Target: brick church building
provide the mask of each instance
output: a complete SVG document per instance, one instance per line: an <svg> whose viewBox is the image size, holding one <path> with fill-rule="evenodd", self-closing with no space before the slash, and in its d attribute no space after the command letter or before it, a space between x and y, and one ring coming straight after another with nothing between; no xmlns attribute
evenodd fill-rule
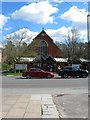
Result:
<svg viewBox="0 0 90 120"><path fill-rule="evenodd" d="M53 39L49 36L48 35L43 29L33 40L34 41L38 41L39 39L38 46L40 54L40 56L45 57L48 55L52 56L53 58L57 57L61 57L61 53L62 54L60 49L58 47L53 41Z"/></svg>
<svg viewBox="0 0 90 120"><path fill-rule="evenodd" d="M52 71L56 71L58 66L65 65L67 64L67 60L63 59L62 57L62 53L60 49L54 42L52 38L44 31L44 28L33 40L30 45L29 44L26 50L25 51L25 55L24 53L20 60L20 63L15 65L15 67L18 71L19 68L20 70L23 69L29 69L33 67L38 67L45 70Z"/></svg>

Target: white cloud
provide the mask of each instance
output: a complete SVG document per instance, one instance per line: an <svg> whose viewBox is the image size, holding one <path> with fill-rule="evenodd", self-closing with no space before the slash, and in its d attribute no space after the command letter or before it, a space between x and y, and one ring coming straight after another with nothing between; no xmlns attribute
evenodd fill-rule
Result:
<svg viewBox="0 0 90 120"><path fill-rule="evenodd" d="M86 29L87 25L87 14L86 9L80 9L76 6L71 7L68 11L67 11L63 14L59 16L61 19L72 22L72 25L77 26L78 26L78 28L82 30L82 29Z"/></svg>
<svg viewBox="0 0 90 120"><path fill-rule="evenodd" d="M12 14L12 18L16 19L20 19L28 21L33 22L40 24L53 23L54 22L54 18L53 14L57 12L58 10L58 8L57 7L53 7L48 1L41 1L43 2L33 3L32 3L28 5L22 7L18 10L17 10L13 13Z"/></svg>
<svg viewBox="0 0 90 120"><path fill-rule="evenodd" d="M53 42L57 42L64 43L65 41L65 36L69 35L68 34L68 31L71 30L72 27L67 27L63 26L63 27L56 29L46 29L45 32L55 41ZM15 37L15 34L19 34L19 36L23 34L22 33L23 31L27 31L27 33L26 37L29 38L27 37L32 37L32 39L28 39L30 40L28 42L27 39L24 39L24 41L26 41L29 45L29 42L30 44L34 37L35 38L38 34L38 32L34 32L26 28L22 28L24 29L20 29L15 32L12 33L4 37L4 39L8 38L12 37L11 38ZM87 36L86 31L82 31L84 30L80 31L79 30L80 36L80 38L84 40L81 42L87 42L86 37L87 39ZM14 44L14 41L13 42Z"/></svg>
<svg viewBox="0 0 90 120"><path fill-rule="evenodd" d="M10 18L5 16L1 14L0 15L0 31L2 28L8 20Z"/></svg>
<svg viewBox="0 0 90 120"><path fill-rule="evenodd" d="M68 27L68 28L64 26L60 28L55 30L56 29L47 29L46 32L50 37L51 35L51 37L54 41L55 43L56 41L62 43L64 42L64 38L67 34L69 29L70 30L72 28Z"/></svg>
<svg viewBox="0 0 90 120"><path fill-rule="evenodd" d="M63 43L65 42L65 36L69 35L68 34L68 31L70 31L72 27L68 27L62 26L64 27L59 28L55 30L56 29L47 29L46 32L54 41L54 42L58 42ZM80 29L79 31L77 27L76 30L77 28L79 35L80 33L80 40L83 42L87 42L87 31L83 30L81 31Z"/></svg>
<svg viewBox="0 0 90 120"><path fill-rule="evenodd" d="M62 0L53 0L53 2L63 3L62 2L64 1Z"/></svg>
<svg viewBox="0 0 90 120"><path fill-rule="evenodd" d="M32 39L29 39L29 41L26 39L23 40L26 41L28 44L31 43L31 42L33 39L34 38L38 35L38 32L34 32L26 28L21 28L23 29L20 29L14 32L3 37L3 40L5 40L9 38L10 40L10 37L14 44L14 41L16 44L16 39L19 40L15 37L17 36L22 37L22 34L25 30L27 34L26 33L26 38L30 38L29 37ZM54 41L54 42L58 41L59 42L63 42L64 40L64 38L63 37L67 35L68 30L70 30L70 27L68 27L68 28L64 26L58 29L46 29L45 31Z"/></svg>
<svg viewBox="0 0 90 120"><path fill-rule="evenodd" d="M3 29L7 31L12 29L12 27L6 27Z"/></svg>
<svg viewBox="0 0 90 120"><path fill-rule="evenodd" d="M18 30L17 31L7 35L4 37L3 36L3 40L8 39L6 40L11 40L12 42L16 44L16 42L20 41L22 39L19 39L23 37L23 42L27 42L28 44L31 43L32 39L38 34L37 32L33 32L26 28L23 28Z"/></svg>
<svg viewBox="0 0 90 120"><path fill-rule="evenodd" d="M72 22L72 26L74 26L79 30L82 37L81 37L82 39L84 35L85 38L85 35L87 40L87 14L88 14L86 10L87 9L80 9L76 6L74 6L72 7L67 11L63 14L59 16L60 18L66 21Z"/></svg>
<svg viewBox="0 0 90 120"><path fill-rule="evenodd" d="M66 36L68 31L69 30L72 28L68 27L68 28L64 26L58 29L46 29L45 31L54 41L54 42L58 41L59 42L64 42L64 36ZM14 44L14 41L16 43L16 35L19 35L19 37L23 35L21 34L25 31L27 31L26 37L29 38L30 36L31 40L30 38L29 41L26 39L23 40L26 41L28 44L31 43L31 42L33 39L34 38L39 34L38 32L34 32L26 28L21 28L23 29L20 29L12 33L7 35L4 37L3 36L3 40L7 40L5 39L10 38L14 40L12 40ZM15 39L13 39L14 37Z"/></svg>
<svg viewBox="0 0 90 120"><path fill-rule="evenodd" d="M3 44L0 42L0 48L4 48Z"/></svg>
<svg viewBox="0 0 90 120"><path fill-rule="evenodd" d="M78 23L82 22L80 23L86 23L87 15L87 13L85 9L80 9L76 6L71 7L70 9L60 16L62 19L73 22Z"/></svg>

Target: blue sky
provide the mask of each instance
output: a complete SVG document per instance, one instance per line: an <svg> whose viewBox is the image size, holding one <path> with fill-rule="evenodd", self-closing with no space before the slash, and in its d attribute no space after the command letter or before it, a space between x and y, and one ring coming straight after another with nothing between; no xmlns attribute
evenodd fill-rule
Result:
<svg viewBox="0 0 90 120"><path fill-rule="evenodd" d="M0 14L1 21L0 24L0 31L2 27L2 38L4 38L3 42L5 40L5 36L9 35L17 31L20 29L28 28L26 29L30 30L30 35L31 33L35 36L44 28L47 33L55 40L53 41L59 41L59 42L63 40L63 36L66 35L68 30L73 26L77 28L81 35L81 39L82 37L86 37L87 33L86 29L87 23L87 3L83 2L53 2L43 1L41 2L6 2L2 2L2 14ZM0 32L1 34L1 30ZM86 38L85 39L86 41Z"/></svg>

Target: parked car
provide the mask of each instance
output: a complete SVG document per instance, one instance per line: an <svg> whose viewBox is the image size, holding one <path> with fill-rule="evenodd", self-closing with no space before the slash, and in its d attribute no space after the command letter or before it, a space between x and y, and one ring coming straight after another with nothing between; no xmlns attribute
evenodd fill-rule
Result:
<svg viewBox="0 0 90 120"><path fill-rule="evenodd" d="M77 69L71 66L67 66L63 68L62 68L58 71L58 75L64 78L68 78L68 76L79 76L77 77L85 78L89 75L89 71L85 70L79 68Z"/></svg>
<svg viewBox="0 0 90 120"><path fill-rule="evenodd" d="M51 72L45 71L39 68L32 68L29 70L23 71L23 72L22 76L28 78L28 79L32 77L46 78L53 78L54 76L55 75Z"/></svg>
<svg viewBox="0 0 90 120"><path fill-rule="evenodd" d="M10 68L9 71L9 72L14 73L15 71L15 69L14 68Z"/></svg>
<svg viewBox="0 0 90 120"><path fill-rule="evenodd" d="M6 70L2 71L2 74L14 73L15 71L15 69L13 68L8 69L10 70Z"/></svg>

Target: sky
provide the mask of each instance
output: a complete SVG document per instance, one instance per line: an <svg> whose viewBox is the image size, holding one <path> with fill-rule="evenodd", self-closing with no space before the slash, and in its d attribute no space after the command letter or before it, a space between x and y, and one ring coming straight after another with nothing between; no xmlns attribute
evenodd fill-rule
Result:
<svg viewBox="0 0 90 120"><path fill-rule="evenodd" d="M80 37L83 42L86 42L87 40L87 22L88 6L87 2L65 2L58 0L60 1L55 2L55 0L50 2L49 2L46 0L42 1L36 2L2 2L2 11L0 14L0 37L2 34L2 39L0 42L0 47L2 42L5 43L6 41L6 36L8 36L15 33L15 32L19 33L24 30L27 29L28 31L28 35L33 35L33 39L38 33L40 33L44 27L45 32L55 41L53 42L58 42L62 43L64 39L64 36L67 35L68 30L69 30L73 27L75 27L78 31L80 33ZM0 5L1 7L1 3Z"/></svg>

